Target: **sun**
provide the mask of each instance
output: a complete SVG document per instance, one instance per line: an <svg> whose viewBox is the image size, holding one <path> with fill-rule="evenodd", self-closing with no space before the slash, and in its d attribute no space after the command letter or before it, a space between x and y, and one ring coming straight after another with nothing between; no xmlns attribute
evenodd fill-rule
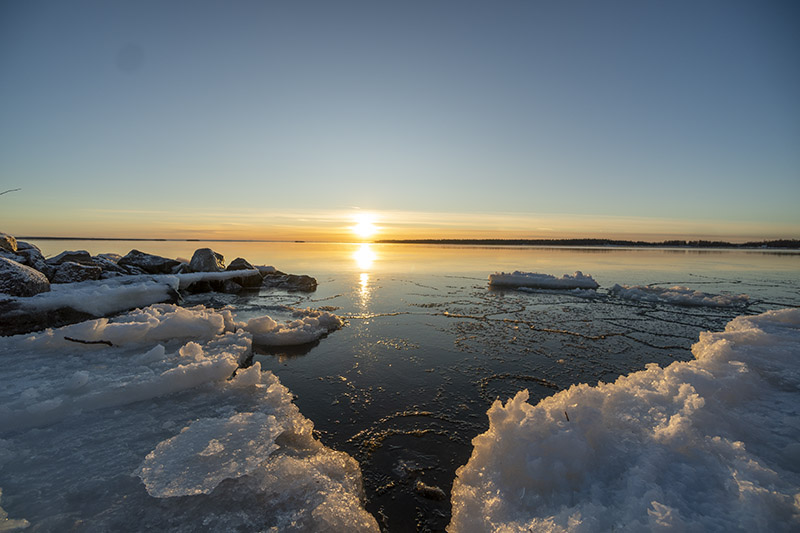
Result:
<svg viewBox="0 0 800 533"><path fill-rule="evenodd" d="M351 228L354 234L362 239L366 239L372 237L377 233L378 229L376 225L373 222L375 218L372 214L359 214L354 217L356 222L356 224Z"/></svg>

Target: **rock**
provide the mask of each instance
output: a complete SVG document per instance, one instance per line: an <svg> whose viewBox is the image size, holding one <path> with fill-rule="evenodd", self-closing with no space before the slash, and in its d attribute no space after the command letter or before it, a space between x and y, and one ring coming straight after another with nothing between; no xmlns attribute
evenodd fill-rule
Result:
<svg viewBox="0 0 800 533"><path fill-rule="evenodd" d="M0 336L23 334L80 322L94 318L93 315L67 307L52 310L42 311L21 310L18 301L0 299Z"/></svg>
<svg viewBox="0 0 800 533"><path fill-rule="evenodd" d="M190 268L192 272L217 272L225 270L224 257L209 248L202 248L195 251L189 264Z"/></svg>
<svg viewBox="0 0 800 533"><path fill-rule="evenodd" d="M119 262L119 260L123 257L119 254L113 253L102 253L94 257L95 261L97 258L101 258L108 261L115 263L115 264Z"/></svg>
<svg viewBox="0 0 800 533"><path fill-rule="evenodd" d="M90 265L67 261L62 263L57 267L52 279L52 283L71 283L92 280L97 280L101 277L102 270L100 266Z"/></svg>
<svg viewBox="0 0 800 533"><path fill-rule="evenodd" d="M84 250L80 250L78 251L65 251L53 257L46 260L47 263L52 266L56 266L65 262L69 262L93 265L94 263L90 254Z"/></svg>
<svg viewBox="0 0 800 533"><path fill-rule="evenodd" d="M172 273L173 274L179 274L190 273L192 272L190 267L189 266L188 262L180 262L177 266L173 268Z"/></svg>
<svg viewBox="0 0 800 533"><path fill-rule="evenodd" d="M38 247L32 246L26 249L19 245L17 254L20 262L43 273L43 274L49 278L50 278L55 269L48 264ZM18 244L22 244L19 241Z"/></svg>
<svg viewBox="0 0 800 533"><path fill-rule="evenodd" d="M94 264L102 269L101 277L112 277L122 275L127 275L130 273L125 269L116 264L120 257L116 254L100 254L93 257ZM117 255L117 260L108 257L110 255Z"/></svg>
<svg viewBox="0 0 800 533"><path fill-rule="evenodd" d="M235 259L227 266L226 271L245 270L252 270L257 268L243 258L239 257Z"/></svg>
<svg viewBox="0 0 800 533"><path fill-rule="evenodd" d="M417 479L415 486L415 491L422 496L426 498L439 501L443 501L447 499L445 492L440 488L438 486L428 485Z"/></svg>
<svg viewBox="0 0 800 533"><path fill-rule="evenodd" d="M275 271L266 275L263 281L263 285L273 288L281 288L295 291L312 292L316 290L317 286L317 282L315 278L305 275L300 275L286 274L279 271Z"/></svg>
<svg viewBox="0 0 800 533"><path fill-rule="evenodd" d="M16 240L13 236L0 232L0 249L5 250L12 253L16 253L18 248L18 244Z"/></svg>
<svg viewBox="0 0 800 533"><path fill-rule="evenodd" d="M146 253L133 249L116 263L132 274L146 273L149 274L170 274L173 268L179 264L178 261Z"/></svg>
<svg viewBox="0 0 800 533"><path fill-rule="evenodd" d="M17 241L17 251L19 252L24 250L28 250L32 249L38 251L41 256L41 251L37 246L32 244L25 241Z"/></svg>
<svg viewBox="0 0 800 533"><path fill-rule="evenodd" d="M239 293L243 290L243 286L240 284L230 279L224 281L221 292L233 294Z"/></svg>
<svg viewBox="0 0 800 533"><path fill-rule="evenodd" d="M0 293L4 293L12 296L20 296L25 297L49 291L50 289L50 284L45 275L38 271L30 267L13 260L4 257L0 257Z"/></svg>

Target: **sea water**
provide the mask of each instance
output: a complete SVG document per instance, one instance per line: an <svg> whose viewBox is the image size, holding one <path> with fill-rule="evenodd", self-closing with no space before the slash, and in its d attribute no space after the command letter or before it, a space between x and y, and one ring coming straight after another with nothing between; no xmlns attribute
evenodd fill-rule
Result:
<svg viewBox="0 0 800 533"><path fill-rule="evenodd" d="M318 307L344 318L347 326L311 345L285 349L253 346L262 369L272 371L293 395L300 412L314 423L316 435L329 447L356 458L363 474L367 510L389 531L442 530L450 520L450 492L456 469L469 460L472 439L489 428L486 411L497 397L505 401L526 388L532 404L576 383L609 382L654 362L662 366L691 358L690 349L701 331L720 330L735 316L800 305L800 253L743 250L499 247L367 244L77 241L36 241L47 256L69 249L124 253L133 248L165 256L190 258L195 248L209 247L225 255L227 261L242 256L254 264L271 265L287 273L312 275L320 284L312 294L272 290L237 295L207 294L190 297L186 303L231 309L240 321L264 314L279 315L290 307ZM486 281L490 273L514 270L560 275L581 271L601 284L597 292L494 290ZM726 308L624 299L610 290L615 284L663 288L680 285L709 294L750 297Z"/></svg>

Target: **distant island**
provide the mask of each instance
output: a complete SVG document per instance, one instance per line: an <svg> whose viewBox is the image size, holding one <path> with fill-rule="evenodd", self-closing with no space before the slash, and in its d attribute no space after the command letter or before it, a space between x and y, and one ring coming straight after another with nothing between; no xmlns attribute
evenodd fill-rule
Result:
<svg viewBox="0 0 800 533"><path fill-rule="evenodd" d="M800 240L796 239L775 240L756 242L734 243L719 241L696 240L692 241L680 240L670 240L659 242L636 241L607 239L394 239L392 240L379 240L374 242L384 244L423 244L505 246L571 246L594 247L653 247L706 248L759 249L800 249Z"/></svg>

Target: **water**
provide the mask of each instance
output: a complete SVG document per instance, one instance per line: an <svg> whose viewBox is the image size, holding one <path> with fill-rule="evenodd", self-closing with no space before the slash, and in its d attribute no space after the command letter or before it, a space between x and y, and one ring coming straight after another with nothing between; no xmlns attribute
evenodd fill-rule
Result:
<svg viewBox="0 0 800 533"><path fill-rule="evenodd" d="M800 304L800 254L795 252L640 249L583 249L515 247L467 247L357 244L45 241L37 242L47 256L68 249L125 253L132 248L172 257L190 257L195 248L210 246L229 260L241 255L255 264L270 264L285 272L313 275L320 285L311 295L266 289L257 295L198 295L187 302L233 306L240 318L282 312L278 306L324 307L347 319L347 326L312 346L281 350L257 348L255 357L265 370L272 370L291 391L301 412L315 423L317 434L327 446L347 452L359 461L364 477L368 509L388 531L443 530L450 518L450 489L457 467L466 463L472 450L470 440L487 428L486 410L496 398L507 399L523 388L529 389L532 403L572 384L610 381L653 362L663 365L691 358L690 348L702 330L721 330L733 316ZM608 295L607 289L615 283L630 285L683 285L709 293L749 294L751 303L745 308L684 307L621 300ZM486 275L495 271L525 270L561 275L579 270L591 275L602 285L596 298L579 297L561 292L525 292L489 289ZM437 500L435 491L416 491L417 482L442 489L446 498Z"/></svg>

